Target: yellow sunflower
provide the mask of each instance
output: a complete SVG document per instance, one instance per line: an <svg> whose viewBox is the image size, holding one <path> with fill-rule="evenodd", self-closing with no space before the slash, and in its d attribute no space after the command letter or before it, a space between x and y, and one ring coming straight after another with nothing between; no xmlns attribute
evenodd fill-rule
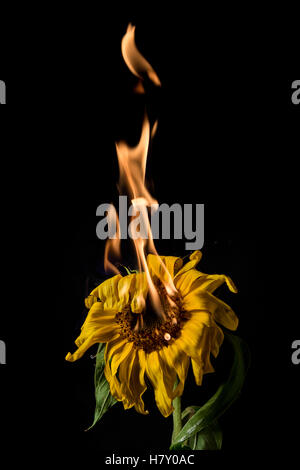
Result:
<svg viewBox="0 0 300 470"><path fill-rule="evenodd" d="M210 361L210 355L217 356L224 337L222 330L217 323L231 330L236 330L238 323L238 319L230 307L211 293L225 281L230 291L237 293L237 289L231 279L225 275L205 274L195 268L202 256L201 251L196 251L189 257L189 261L184 265L182 259L177 257L148 255L147 262L150 274L160 298L164 314L159 316L149 304L148 283L145 273L135 273L125 276L117 275L99 285L85 300L86 306L90 309L79 336L75 342L78 348L73 354L68 353L66 357L67 361L77 361L94 343L106 343L105 356L105 375L110 387L111 393L118 401L122 401L125 409L133 407L140 413L147 414L142 397L147 387L145 377L147 376L153 386L157 406L164 417L168 417L173 411L172 400L182 395L189 365L191 361L196 384L201 386L203 374L214 371ZM177 292L174 296L167 293L166 285L170 273Z"/></svg>

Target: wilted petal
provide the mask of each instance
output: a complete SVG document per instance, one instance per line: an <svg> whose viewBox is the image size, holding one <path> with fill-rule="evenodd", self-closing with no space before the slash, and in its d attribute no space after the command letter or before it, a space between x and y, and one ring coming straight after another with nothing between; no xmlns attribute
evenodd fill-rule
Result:
<svg viewBox="0 0 300 470"><path fill-rule="evenodd" d="M118 287L119 282L122 278L122 276L118 274L118 275L106 280L92 291L90 295L95 297L99 299L103 304L105 309L113 309L118 310L118 304L119 300Z"/></svg>
<svg viewBox="0 0 300 470"><path fill-rule="evenodd" d="M220 323L222 325L231 330L236 330L238 325L238 319L236 315L229 305L219 299L212 294L199 288L186 295L183 300L183 304L184 308L188 311L197 310L204 310L211 313L216 322Z"/></svg>
<svg viewBox="0 0 300 470"><path fill-rule="evenodd" d="M148 286L147 278L145 273L137 273L134 278L134 283L131 284L131 311L134 313L140 313L144 310L149 287Z"/></svg>
<svg viewBox="0 0 300 470"><path fill-rule="evenodd" d="M172 399L169 397L173 394L171 389L166 390L165 382L163 379L163 373L160 362L158 352L154 351L146 355L146 372L154 388L155 398L157 406L164 417L167 417L173 412Z"/></svg>
<svg viewBox="0 0 300 470"><path fill-rule="evenodd" d="M141 352L145 353L144 351L132 349L129 354L127 360L121 363L119 369L119 381L120 379L124 408L128 409L134 406L139 413L148 414L148 413L144 408L144 403L141 397L147 388L144 380L145 364L146 366L145 360L142 356Z"/></svg>
<svg viewBox="0 0 300 470"><path fill-rule="evenodd" d="M167 347L162 349L160 352L162 359L166 361L171 368L175 370L176 373L179 380L175 390L173 390L173 399L177 396L181 396L183 392L185 382L188 371L190 359L183 350L177 347L176 342L175 342Z"/></svg>
<svg viewBox="0 0 300 470"><path fill-rule="evenodd" d="M237 294L237 289L230 277L225 275L210 274L206 274L199 271L195 269L192 269L175 278L175 286L180 292L183 297L190 293L194 290L199 289L213 293L219 287L224 283L226 283L230 291Z"/></svg>
<svg viewBox="0 0 300 470"><path fill-rule="evenodd" d="M78 359L93 345L97 343L105 343L118 336L118 328L115 319L116 311L104 310L102 302L95 302L92 306L81 329L81 333L75 342L75 343L78 348L73 354L68 353L65 359L72 362Z"/></svg>
<svg viewBox="0 0 300 470"><path fill-rule="evenodd" d="M175 279L176 279L184 273L190 270L191 269L195 268L195 267L200 261L202 257L202 255L201 251L198 250L194 252L189 256L190 261L187 262L177 273L175 277Z"/></svg>
<svg viewBox="0 0 300 470"><path fill-rule="evenodd" d="M162 281L168 283L169 279L169 273L172 280L177 272L181 267L183 263L182 258L171 256L160 256L152 254L147 255L147 263L151 276L153 277L155 276Z"/></svg>

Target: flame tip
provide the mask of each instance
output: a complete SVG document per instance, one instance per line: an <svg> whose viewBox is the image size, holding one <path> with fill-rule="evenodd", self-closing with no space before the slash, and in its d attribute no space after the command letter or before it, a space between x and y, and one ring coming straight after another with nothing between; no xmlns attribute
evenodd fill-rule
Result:
<svg viewBox="0 0 300 470"><path fill-rule="evenodd" d="M161 83L156 73L153 69L151 65L138 50L135 43L135 25L134 27L131 22L127 25L127 30L121 41L121 49L123 58L128 68L131 72L142 80L143 80L143 75L147 74L149 79L157 86L161 86ZM143 92L141 87L137 88L138 92Z"/></svg>

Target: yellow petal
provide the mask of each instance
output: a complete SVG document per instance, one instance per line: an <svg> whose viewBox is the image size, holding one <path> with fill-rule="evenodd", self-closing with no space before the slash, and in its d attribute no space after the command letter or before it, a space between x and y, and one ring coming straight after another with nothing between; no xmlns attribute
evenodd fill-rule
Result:
<svg viewBox="0 0 300 470"><path fill-rule="evenodd" d="M141 397L147 388L144 381L145 359L141 361L141 355L140 353L145 351L132 349L129 354L126 360L121 363L119 369L119 381L120 379L124 408L127 409L135 406L135 408L139 413L148 414L148 413L144 408L144 403Z"/></svg>
<svg viewBox="0 0 300 470"><path fill-rule="evenodd" d="M95 302L90 309L84 322L80 330L85 330L87 335L90 330L94 330L95 326L99 327L105 326L109 326L110 322L113 326L115 322L113 321L117 311L111 310L104 310L104 306L102 302Z"/></svg>
<svg viewBox="0 0 300 470"><path fill-rule="evenodd" d="M105 376L110 385L110 390L115 399L119 401L124 401L124 395L122 392L121 385L116 375L112 373L111 367L111 363L112 363L111 359L116 353L119 358L122 353L126 345L128 344L127 341L122 339L119 337L115 338L106 345L105 353L104 357L105 361L105 368L104 370Z"/></svg>
<svg viewBox="0 0 300 470"><path fill-rule="evenodd" d="M121 392L121 386L116 376L112 376L108 361L106 362L104 370L105 376L110 386L110 391L112 395L116 400L121 401L123 400L123 396Z"/></svg>
<svg viewBox="0 0 300 470"><path fill-rule="evenodd" d="M134 313L140 313L144 310L147 296L148 292L148 284L145 272L135 274L134 281L131 285L131 311Z"/></svg>
<svg viewBox="0 0 300 470"><path fill-rule="evenodd" d="M197 385L200 386L202 385L203 375L203 364L201 361L197 361L197 363L193 358L191 361L192 365L192 367L195 379Z"/></svg>
<svg viewBox="0 0 300 470"><path fill-rule="evenodd" d="M106 280L92 291L91 295L100 299L104 306L104 309L114 309L118 311L118 304L119 300L118 289L118 284L122 277L120 274Z"/></svg>
<svg viewBox="0 0 300 470"><path fill-rule="evenodd" d="M183 264L183 262L182 258L178 257L169 256L165 256L164 255L163 260L166 266L172 277L173 279L177 273L181 268Z"/></svg>
<svg viewBox="0 0 300 470"><path fill-rule="evenodd" d="M210 353L217 355L224 336L222 331L210 317L210 315L203 311L199 312L193 312L191 319L187 322L182 330L181 337L176 340L174 344L178 349L182 349L192 360L192 365L195 378L197 385L201 385L203 374L214 371L210 361Z"/></svg>
<svg viewBox="0 0 300 470"><path fill-rule="evenodd" d="M172 400L170 397L171 392L166 390L165 383L163 379L163 374L159 357L157 350L146 355L146 372L154 388L155 398L157 406L164 417L168 417L173 411Z"/></svg>
<svg viewBox="0 0 300 470"><path fill-rule="evenodd" d="M210 362L210 360L206 365L206 366L200 361L196 361L195 359L191 359L192 367L195 379L197 385L200 386L202 385L203 375L207 373L211 373L214 372L214 369Z"/></svg>
<svg viewBox="0 0 300 470"><path fill-rule="evenodd" d="M192 291L183 298L183 307L186 311L199 310L204 310L210 312L215 320L222 325L231 330L236 330L238 325L238 319L236 315L229 305L219 299L212 294L199 288Z"/></svg>
<svg viewBox="0 0 300 470"><path fill-rule="evenodd" d="M131 350L133 346L132 342L128 343L126 343L123 347L117 350L112 356L111 365L110 363L111 370L113 377L117 373L120 363L126 359Z"/></svg>
<svg viewBox="0 0 300 470"><path fill-rule="evenodd" d="M110 329L105 329L99 334L95 333L91 336L87 338L84 342L82 342L78 348L73 354L69 353L66 355L65 359L70 362L73 362L81 358L86 351L92 346L97 343L103 343L115 338L119 335L115 333Z"/></svg>
<svg viewBox="0 0 300 470"><path fill-rule="evenodd" d="M191 269L195 268L195 267L200 261L202 257L202 255L201 251L198 250L194 252L189 256L190 261L185 264L177 273L175 276L175 280L176 279L184 273L190 270Z"/></svg>
<svg viewBox="0 0 300 470"><path fill-rule="evenodd" d="M187 271L176 277L174 281L175 286L180 292L182 297L183 297L192 291L192 287L196 281L201 275L201 274L198 270L194 269L191 269Z"/></svg>
<svg viewBox="0 0 300 470"><path fill-rule="evenodd" d="M134 400L130 389L128 386L130 379L132 369L136 354L136 350L132 348L131 349L125 360L121 362L119 367L118 376L120 383L122 398L124 409L131 409L134 405Z"/></svg>
<svg viewBox="0 0 300 470"><path fill-rule="evenodd" d="M215 325L211 338L211 352L215 358L216 357L217 357L219 353L220 346L222 345L224 338L224 334L221 328L216 324Z"/></svg>
<svg viewBox="0 0 300 470"><path fill-rule="evenodd" d="M214 325L214 323L209 313L201 311L196 311L191 313L191 318L186 322L181 331L181 335L175 342L178 348L182 349L189 357L195 358L202 357L205 352L210 351L209 344L207 346L207 335L208 333Z"/></svg>
<svg viewBox="0 0 300 470"><path fill-rule="evenodd" d="M177 257L171 256L161 256L150 254L147 257L147 263L151 277L155 276L164 282L168 283L169 281L173 279L176 273L183 263L182 259Z"/></svg>
<svg viewBox="0 0 300 470"><path fill-rule="evenodd" d="M215 341L216 336L215 329L218 328L215 324L208 328L204 328L203 333L201 339L201 346L199 347L198 354L191 359L193 371L196 383L199 387L202 383L203 376L205 373L214 372L214 369L211 364L210 359L210 355L212 351L212 347L216 352L217 346L212 343Z"/></svg>
<svg viewBox="0 0 300 470"><path fill-rule="evenodd" d="M189 364L190 360L183 350L179 349L175 341L167 347L163 348L160 352L161 355L171 368L174 369L177 375L179 382L174 391L173 389L173 398L177 397L182 395L186 378L188 372Z"/></svg>
<svg viewBox="0 0 300 470"><path fill-rule="evenodd" d="M199 271L195 269L192 269L175 278L175 286L180 292L183 297L189 293L193 290L198 289L206 290L211 293L215 290L225 282L230 290L232 292L237 293L237 289L233 282L229 276L213 274L206 274Z"/></svg>
<svg viewBox="0 0 300 470"><path fill-rule="evenodd" d="M117 350L123 348L127 342L127 340L121 338L121 336L118 336L118 337L108 342L106 345L104 358L105 362L107 362L109 363L112 356Z"/></svg>
<svg viewBox="0 0 300 470"><path fill-rule="evenodd" d="M174 396L174 385L176 381L176 370L172 367L169 364L165 356L164 350L167 348L162 348L162 349L158 351L158 354L160 365L162 372L162 376L164 383L165 389L168 396L173 400Z"/></svg>
<svg viewBox="0 0 300 470"><path fill-rule="evenodd" d="M146 367L146 352L140 349L139 348L138 353L139 369L135 371L135 373L134 377L136 377L136 379L141 385L141 392L139 393L139 397L141 400L141 397L144 392L147 388L145 381L145 376L144 378ZM140 405L136 406L137 411L142 412L143 412L144 408L144 405L142 399L141 402L141 408ZM148 411L144 412L148 414Z"/></svg>
<svg viewBox="0 0 300 470"><path fill-rule="evenodd" d="M132 285L134 285L136 276L135 274L131 274L121 278L118 283L118 299L119 297L118 306L118 311L122 311L125 306L129 304L130 298L130 294L132 289Z"/></svg>
<svg viewBox="0 0 300 470"><path fill-rule="evenodd" d="M90 309L94 303L98 301L98 298L94 295L90 294L89 296L85 298L85 304L86 308Z"/></svg>
<svg viewBox="0 0 300 470"><path fill-rule="evenodd" d="M75 343L78 348L73 354L68 353L65 359L72 362L78 359L93 345L97 343L105 343L119 336L117 323L115 321L115 312L113 311L104 310L103 304L100 302L96 302L91 308L83 325L79 336L76 340Z"/></svg>

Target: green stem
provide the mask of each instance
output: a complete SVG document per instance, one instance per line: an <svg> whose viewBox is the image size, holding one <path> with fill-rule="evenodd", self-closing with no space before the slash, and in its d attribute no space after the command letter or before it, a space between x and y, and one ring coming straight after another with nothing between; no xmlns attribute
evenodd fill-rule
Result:
<svg viewBox="0 0 300 470"><path fill-rule="evenodd" d="M173 414L173 426L172 443L182 428L181 411L181 397L176 397L173 401L173 405L174 409ZM178 378L174 386L176 387L178 383Z"/></svg>

